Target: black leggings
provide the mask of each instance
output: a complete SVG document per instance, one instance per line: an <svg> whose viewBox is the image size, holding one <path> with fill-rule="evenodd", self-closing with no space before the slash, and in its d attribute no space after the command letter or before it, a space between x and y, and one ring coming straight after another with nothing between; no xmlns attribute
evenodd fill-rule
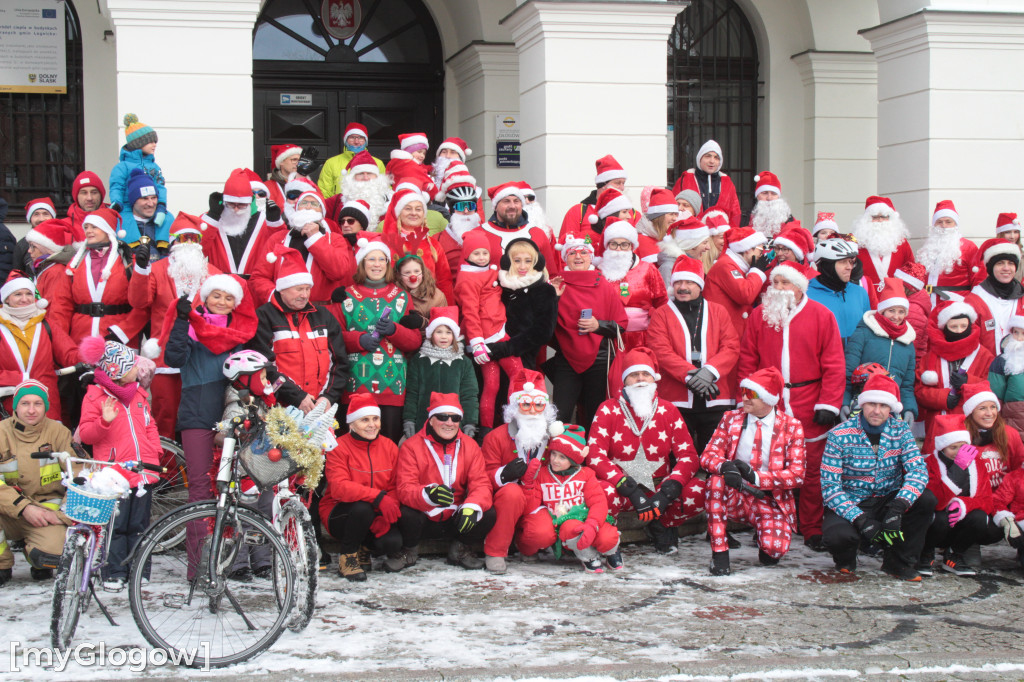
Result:
<svg viewBox="0 0 1024 682"><path fill-rule="evenodd" d="M458 532L455 515L444 521L435 521L422 512L402 505L403 519L408 513L410 517L410 529L411 535L405 537L407 547L413 547L419 544L420 538L448 538L466 542L477 542L482 541L494 525L496 520L496 513L493 507L484 512L479 522L467 533L463 534Z"/></svg>
<svg viewBox="0 0 1024 682"><path fill-rule="evenodd" d="M564 423L575 423L587 430L594 419L598 408L606 398L607 386L607 359L603 353L598 353L595 363L581 373L577 373L569 364L565 357L560 352L543 364L543 371L553 384L552 399L558 409L558 418ZM573 413L578 404L579 408L574 422Z"/></svg>
<svg viewBox="0 0 1024 682"><path fill-rule="evenodd" d="M937 547L941 548L948 547L955 553L962 553L973 544L988 545L1003 539L1004 533L1000 527L995 525L985 512L979 509L975 509L969 513L954 526L949 526L949 511L935 511L935 517L928 529L925 544L925 554Z"/></svg>
<svg viewBox="0 0 1024 682"><path fill-rule="evenodd" d="M370 533L369 528L377 514L370 503L363 501L349 503L337 503L331 512L327 525L329 533L341 543L340 554L351 554L357 552L363 544L373 551L383 554L394 554L403 547L414 547L416 542L403 542L403 538L409 538L418 528L417 521L413 518L414 510L403 506L401 515L398 521L392 525L386 534L379 538Z"/></svg>

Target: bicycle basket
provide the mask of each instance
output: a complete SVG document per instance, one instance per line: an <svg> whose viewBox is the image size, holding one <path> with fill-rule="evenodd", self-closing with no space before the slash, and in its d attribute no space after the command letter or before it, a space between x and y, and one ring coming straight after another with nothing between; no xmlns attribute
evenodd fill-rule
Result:
<svg viewBox="0 0 1024 682"><path fill-rule="evenodd" d="M281 481L297 472L299 467L286 451L282 451L282 455L279 461L274 462L269 459L268 452L273 447L265 429L265 424L260 423L254 431L244 441L239 443L237 454L239 462L246 473L253 481L261 491L268 489Z"/></svg>
<svg viewBox="0 0 1024 682"><path fill-rule="evenodd" d="M67 487L67 492L62 509L69 518L82 523L101 525L107 524L115 512L120 496L103 495L86 490L79 486L72 484Z"/></svg>

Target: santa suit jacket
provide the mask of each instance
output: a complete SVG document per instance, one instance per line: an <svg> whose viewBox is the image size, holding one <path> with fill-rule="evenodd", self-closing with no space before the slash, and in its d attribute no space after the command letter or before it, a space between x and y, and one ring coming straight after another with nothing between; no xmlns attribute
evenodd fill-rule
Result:
<svg viewBox="0 0 1024 682"><path fill-rule="evenodd" d="M653 264L641 260L637 254L632 266L621 280L609 281L613 286L617 286L626 312L627 324L623 339L626 350L647 345L647 333L653 311L668 302L668 295L665 284L658 270Z"/></svg>
<svg viewBox="0 0 1024 682"><path fill-rule="evenodd" d="M951 386L949 379L950 373L949 362L961 359L965 359L959 368L968 373L968 384L987 380L990 365L994 359L993 355L980 344L980 332L976 331L966 339L954 342L948 342L934 323L930 323L927 332L929 340L929 351L916 369L915 396L918 402L919 418L926 421L926 433L930 434L932 421L936 415L949 413L947 399ZM962 394L953 410L959 412L963 399Z"/></svg>
<svg viewBox="0 0 1024 682"><path fill-rule="evenodd" d="M532 453L519 453L509 424L505 424L494 429L485 436L482 446L482 451L484 456L486 472L495 490L509 484L501 482L501 470L519 456L529 460L543 453L547 445L547 439Z"/></svg>
<svg viewBox="0 0 1024 682"><path fill-rule="evenodd" d="M369 502L376 505L385 493L396 493L396 464L398 457L398 448L393 441L381 435L371 441L356 438L350 431L337 439L337 448L325 453L325 477L327 484L319 506L320 517L325 527L333 509L337 503Z"/></svg>
<svg viewBox="0 0 1024 682"><path fill-rule="evenodd" d="M791 525L795 523L796 505L793 490L798 489L803 485L806 461L806 456L803 429L799 420L777 410L771 440L771 447L768 461L764 462L759 453L752 453L750 464L758 474L758 480L754 487L768 491ZM712 437L700 458L701 468L713 474L720 474L721 466L727 461L735 461L740 440L748 415L741 409L725 412Z"/></svg>
<svg viewBox="0 0 1024 682"><path fill-rule="evenodd" d="M331 301L331 294L340 286L346 287L353 284L352 276L357 268L353 253L347 241L339 234L333 233L325 224L322 231L311 237L304 240L304 245L309 252L304 265L314 280L310 295L310 301L324 305ZM275 290L275 263L270 263L266 257L261 257L253 267L252 276L248 282L249 291L254 295L257 306L270 300ZM271 253L275 244L280 243L289 245L291 230L279 228L271 232L266 245L267 253Z"/></svg>
<svg viewBox="0 0 1024 682"><path fill-rule="evenodd" d="M981 344L995 356L999 356L1001 352L1000 343L1010 332L1009 324L1011 316L1024 315L1024 297L1016 299L1002 299L991 294L979 283L963 300L974 308L978 315L977 324L981 329Z"/></svg>
<svg viewBox="0 0 1024 682"><path fill-rule="evenodd" d="M727 248L712 265L705 278L703 293L705 299L723 306L726 310L738 337L742 337L750 314L761 293L762 286L767 280L766 274L756 268L747 268L740 257Z"/></svg>
<svg viewBox="0 0 1024 682"><path fill-rule="evenodd" d="M934 452L926 458L929 479L927 487L937 498L936 510L945 510L953 498L959 498L964 504L966 513L979 509L990 517L994 511L994 503L988 475L979 468L977 458L970 463L966 470L969 478L967 489L960 489L948 476L948 468Z"/></svg>
<svg viewBox="0 0 1024 682"><path fill-rule="evenodd" d="M714 205L701 207L703 212L713 209L723 210L728 216L730 226L737 227L741 225L741 209L734 183L725 173L719 171L720 181L720 188L718 200ZM678 178L673 187L673 194L677 195L684 189L689 189L701 194L700 188L696 176L696 169L692 168L686 171Z"/></svg>
<svg viewBox="0 0 1024 682"><path fill-rule="evenodd" d="M432 440L425 428L405 441L400 449L396 465L396 476L398 496L401 503L422 512L435 521L445 521L463 507L473 509L481 513L489 509L492 503L492 488L486 472L483 453L474 441L460 431L455 441L446 445ZM445 507L435 506L426 495L425 488L435 484L448 486L454 492L454 504Z"/></svg>
<svg viewBox="0 0 1024 682"><path fill-rule="evenodd" d="M48 390L50 407L46 416L58 421L61 417L60 395L55 372L57 368L75 364L78 359L77 349L63 330L51 326L43 315L34 325L27 363L23 360L16 337L6 323L0 323L0 394L3 398L3 406L13 415L12 399L17 385L26 379L33 379L42 383Z"/></svg>
<svg viewBox="0 0 1024 682"><path fill-rule="evenodd" d="M880 258L870 253L867 249L862 247L858 253L858 258L863 266L864 276L877 283L886 277L894 277L896 272L906 263L915 261L913 251L907 239L899 244L895 251Z"/></svg>
<svg viewBox="0 0 1024 682"><path fill-rule="evenodd" d="M1005 431L1007 454L1007 460L1003 460L998 448L993 442L985 445L975 444L980 452L974 461L980 464L982 473L988 480L989 487L994 491L1000 488L1008 474L1021 468L1024 463L1024 444L1018 430L1006 424ZM926 436L922 448L922 452L934 452L934 435L930 431Z"/></svg>
<svg viewBox="0 0 1024 682"><path fill-rule="evenodd" d="M929 270L927 284L932 286L947 287L955 287L964 292L968 291L973 284L976 273L972 272L977 257L978 247L972 242L964 238L960 238L960 256L955 262L950 273ZM936 304L936 295L932 294L932 305Z"/></svg>
<svg viewBox="0 0 1024 682"><path fill-rule="evenodd" d="M52 302L69 297L71 282L65 271L66 264L58 262L48 262L42 270L36 272L34 279L36 287L40 297ZM50 316L52 317L52 310Z"/></svg>
<svg viewBox="0 0 1024 682"><path fill-rule="evenodd" d="M779 406L787 413L801 420L807 440L820 440L829 431L827 427L814 423L813 417L816 410L827 410L838 416L845 387L845 356L835 317L827 308L804 295L791 314L787 324L780 330L774 330L759 313L752 316L742 337L738 376L746 377L763 368L775 367L781 370L785 383Z"/></svg>
<svg viewBox="0 0 1024 682"><path fill-rule="evenodd" d="M601 404L590 430L588 455L585 464L594 469L599 478L614 486L626 475L619 463L634 461L641 443L648 462L662 462L652 475L655 486L659 485L666 479L676 480L684 489L698 470L699 456L694 447L690 434L677 410L665 400L660 399L653 418L641 436L635 436L626 421L618 400L610 399ZM641 426L643 422L632 410L632 406L628 407L637 426Z"/></svg>
<svg viewBox="0 0 1024 682"><path fill-rule="evenodd" d="M501 301L501 289L498 282L498 270L496 265L482 267L462 262L455 285L455 293L462 313L461 328L470 348L478 344L495 342L503 339L506 335L505 325L506 319L505 309Z"/></svg>
<svg viewBox="0 0 1024 682"><path fill-rule="evenodd" d="M657 355L661 377L658 387L659 396L681 408L693 408L693 395L685 384L689 372L695 369L692 356L693 343L687 326L674 302L669 302L654 311L647 334L647 345ZM702 307L700 324L700 364L715 373L720 394L717 398L706 401L707 407L734 406L738 383L735 372L739 356L740 340L724 307L705 300Z"/></svg>
<svg viewBox="0 0 1024 682"><path fill-rule="evenodd" d="M998 524L1004 518L1018 519L1024 522L1024 469L1018 468L1008 474L1001 484L993 493L993 501L995 512L993 516L993 521Z"/></svg>
<svg viewBox="0 0 1024 682"><path fill-rule="evenodd" d="M109 275L105 281L96 282L93 277L88 254L75 269L69 272L70 278L69 296L51 303L52 309L49 314L52 325L66 330L74 343L78 343L86 336L105 336L111 331L124 343L131 345L148 320L148 314L146 309L130 308L127 293L129 282L126 267L133 267L130 259L126 265L120 258L120 252L115 245L110 248L116 253ZM121 306L122 312L95 316L79 312L78 306L101 304L105 306ZM98 308L96 312L104 312Z"/></svg>
<svg viewBox="0 0 1024 682"><path fill-rule="evenodd" d="M227 235L220 230L218 222L205 214L201 217L199 228L203 232L202 246L210 264L222 272L241 275L247 279L261 262L265 262L265 254L273 249L268 242L274 226L269 225L263 212L259 212L249 220L256 220L246 247L239 261L235 262Z"/></svg>

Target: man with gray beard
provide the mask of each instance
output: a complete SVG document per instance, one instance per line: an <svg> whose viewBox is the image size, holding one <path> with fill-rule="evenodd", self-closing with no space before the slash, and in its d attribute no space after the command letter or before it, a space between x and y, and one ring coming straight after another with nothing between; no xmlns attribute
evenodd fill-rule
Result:
<svg viewBox="0 0 1024 682"><path fill-rule="evenodd" d="M949 299L950 292L962 297L970 290L974 279L973 267L977 258L978 248L973 242L962 237L959 227L959 215L952 201L944 200L937 203L932 219L932 225L927 239L917 253L917 261L926 267L928 274L927 284L931 286L931 302L934 307L939 299Z"/></svg>
<svg viewBox="0 0 1024 682"><path fill-rule="evenodd" d="M128 302L133 308L149 310L151 337L141 347L142 356L155 360L157 367L151 388L152 412L161 436L174 439L181 389L180 370L167 366L156 338L163 327L168 308L175 306L180 296L191 295L193 308L198 305L201 285L209 275L219 273L218 269L208 265L201 243L202 236L195 217L180 212L170 228L171 243L168 257L142 268L136 263L128 288Z"/></svg>
<svg viewBox="0 0 1024 682"><path fill-rule="evenodd" d="M781 183L776 175L767 170L755 176L755 194L756 202L751 211L749 226L771 239L790 226L799 226L799 221L794 221L789 204L781 196Z"/></svg>
<svg viewBox="0 0 1024 682"><path fill-rule="evenodd" d="M914 261L914 255L908 240L909 230L894 207L892 200L886 197L872 196L866 199L864 213L855 220L851 230L860 248L858 257L863 266L863 274L874 284L880 284L885 278L895 276L895 272L905 263Z"/></svg>
<svg viewBox="0 0 1024 682"><path fill-rule="evenodd" d="M557 411L546 391L543 374L534 370L525 369L511 381L509 402L504 409L505 424L492 430L484 439L482 447L487 472L493 488L493 505L496 515L496 522L484 541L485 565L489 572L503 574L507 571L506 558L517 528L522 518L534 510L526 508L527 500L520 480L527 470L529 462L544 455L549 438L562 433L562 424L557 421Z"/></svg>
<svg viewBox="0 0 1024 682"><path fill-rule="evenodd" d="M369 152L363 151L353 157L340 179L340 192L326 200L326 216L340 223L339 216L344 204L360 199L368 204L373 218L366 229L374 231L379 219L386 211L390 193L387 177L379 171L375 161Z"/></svg>

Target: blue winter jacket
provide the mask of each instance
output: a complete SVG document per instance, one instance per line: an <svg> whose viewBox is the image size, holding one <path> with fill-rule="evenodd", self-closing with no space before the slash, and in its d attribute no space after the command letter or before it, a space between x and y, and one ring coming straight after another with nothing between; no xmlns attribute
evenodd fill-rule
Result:
<svg viewBox="0 0 1024 682"><path fill-rule="evenodd" d="M140 226L130 207L126 207L121 211L122 224L121 229L125 232L125 236L119 239L133 247L137 245L142 235L149 236L152 240L150 244L151 260L155 261L164 256L169 246L170 227L174 221L176 215L167 211L163 224L158 227L152 219Z"/></svg>
<svg viewBox="0 0 1024 682"><path fill-rule="evenodd" d="M167 199L167 193L164 177L161 169L155 161L155 155L145 154L140 150L129 151L121 147L119 163L112 170L109 181L108 202L120 204L123 208L126 204L126 185L133 168L140 168L150 176L156 187L158 202L166 211ZM169 219L165 224L169 225Z"/></svg>
<svg viewBox="0 0 1024 682"><path fill-rule="evenodd" d="M843 292L837 292L823 285L817 278L811 280L808 287L807 296L813 300L827 307L833 314L837 321L841 337L845 345L846 341L853 333L865 313L870 310L870 301L866 290L857 284L849 283Z"/></svg>
<svg viewBox="0 0 1024 682"><path fill-rule="evenodd" d="M897 496L912 505L926 488L928 481L927 467L909 427L901 420L890 417L884 427L876 454L860 424L860 415L855 415L832 429L828 434L820 472L822 494L825 506L852 523L863 512L857 504L869 497L883 497L898 490Z"/></svg>
<svg viewBox="0 0 1024 682"><path fill-rule="evenodd" d="M914 392L915 370L916 364L914 342L916 334L912 326L907 323L907 331L896 340L892 340L875 319L876 311L867 311L847 342L845 348L847 383L843 404L848 406L852 398L851 376L858 366L865 363L877 362L888 370L900 389L900 398L904 411L912 411L916 419L918 415L918 408Z"/></svg>
<svg viewBox="0 0 1024 682"><path fill-rule="evenodd" d="M227 352L215 355L201 343L188 336L189 320L176 319L169 336L164 354L165 362L169 367L180 368L182 385L177 424L177 429L210 429L220 420L224 407L224 397L228 382L222 372L223 364L228 355L241 348L240 346Z"/></svg>

